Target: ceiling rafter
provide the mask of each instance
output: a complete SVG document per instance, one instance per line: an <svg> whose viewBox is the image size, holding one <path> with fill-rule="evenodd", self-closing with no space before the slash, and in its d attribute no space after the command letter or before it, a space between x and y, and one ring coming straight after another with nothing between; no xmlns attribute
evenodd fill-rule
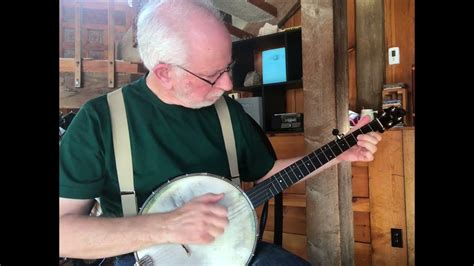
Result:
<svg viewBox="0 0 474 266"><path fill-rule="evenodd" d="M229 32L231 34L241 39L245 39L255 37L254 35L250 33L240 29L234 26L233 25L226 22L225 21L225 25Z"/></svg>
<svg viewBox="0 0 474 266"><path fill-rule="evenodd" d="M248 0L246 1L254 5L259 8L275 17L279 16L278 15L278 12L276 7L266 2L264 1L266 0Z"/></svg>

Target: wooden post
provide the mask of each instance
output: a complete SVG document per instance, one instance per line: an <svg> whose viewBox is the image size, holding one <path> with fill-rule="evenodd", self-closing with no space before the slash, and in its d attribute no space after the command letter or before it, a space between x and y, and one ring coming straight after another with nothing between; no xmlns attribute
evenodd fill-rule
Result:
<svg viewBox="0 0 474 266"><path fill-rule="evenodd" d="M108 88L114 88L115 86L115 36L114 15L113 17L114 11L114 0L109 0L108 3Z"/></svg>
<svg viewBox="0 0 474 266"><path fill-rule="evenodd" d="M75 13L75 68L74 85L77 89L78 88L82 87L82 58L81 53L82 55L81 34L81 30L82 8L82 3L80 0L76 0Z"/></svg>
<svg viewBox="0 0 474 266"><path fill-rule="evenodd" d="M64 57L64 48L63 50L64 35L63 37L64 32L63 23L64 25L63 16L64 11L63 8L63 0L60 0L59 3L59 22L60 20L59 27L59 36L60 34L59 43L59 57Z"/></svg>
<svg viewBox="0 0 474 266"><path fill-rule="evenodd" d="M376 0L360 0L355 1L356 7L356 36L357 52L356 56L357 72L357 92L358 112L362 107L376 110L380 109L382 99L381 95L383 87L385 70L384 31L384 1Z"/></svg>
<svg viewBox="0 0 474 266"><path fill-rule="evenodd" d="M348 130L347 32L345 4L345 0L301 0L302 26L303 69L305 128L305 141L308 152L318 148L335 138L331 133L334 128L338 128L342 133ZM306 189L308 256L312 265L353 265L353 238L351 192L351 185L349 165L346 164L330 168L313 178L306 181ZM339 28L334 30L334 25Z"/></svg>
<svg viewBox="0 0 474 266"><path fill-rule="evenodd" d="M348 35L347 4L347 0L334 0L334 32L335 72L336 106L337 128L340 132L349 132L349 126L348 112L349 108L349 90L348 53ZM352 207L352 178L351 163L344 162L337 165L339 193L339 203L341 255L341 265L354 265L354 222Z"/></svg>

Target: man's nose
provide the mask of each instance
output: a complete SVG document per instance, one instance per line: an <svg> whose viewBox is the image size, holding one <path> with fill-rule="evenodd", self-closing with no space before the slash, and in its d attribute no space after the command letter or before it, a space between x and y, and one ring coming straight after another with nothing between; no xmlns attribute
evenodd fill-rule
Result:
<svg viewBox="0 0 474 266"><path fill-rule="evenodd" d="M224 72L220 78L219 78L214 86L218 87L225 91L229 91L232 90L233 86L233 82L231 76L232 75L228 72Z"/></svg>

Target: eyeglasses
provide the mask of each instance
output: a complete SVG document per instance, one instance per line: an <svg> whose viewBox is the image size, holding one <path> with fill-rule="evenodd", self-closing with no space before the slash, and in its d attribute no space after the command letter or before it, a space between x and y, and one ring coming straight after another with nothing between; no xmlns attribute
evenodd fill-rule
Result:
<svg viewBox="0 0 474 266"><path fill-rule="evenodd" d="M203 81L204 81L212 86L216 83L223 74L227 72L232 73L230 72L234 66L236 62L234 59L224 70L219 73L216 79L212 82L207 79L201 77L186 69L185 68L178 65L174 65L194 76L198 78Z"/></svg>

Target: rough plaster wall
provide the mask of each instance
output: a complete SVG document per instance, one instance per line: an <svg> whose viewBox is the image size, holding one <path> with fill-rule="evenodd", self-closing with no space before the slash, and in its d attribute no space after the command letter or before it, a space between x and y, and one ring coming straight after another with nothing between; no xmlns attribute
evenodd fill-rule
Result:
<svg viewBox="0 0 474 266"><path fill-rule="evenodd" d="M227 13L240 18L246 21L251 22L258 22L268 20L273 18L273 16L252 4L247 2L247 0L231 0L233 1L225 0L213 0L214 5L219 9Z"/></svg>

